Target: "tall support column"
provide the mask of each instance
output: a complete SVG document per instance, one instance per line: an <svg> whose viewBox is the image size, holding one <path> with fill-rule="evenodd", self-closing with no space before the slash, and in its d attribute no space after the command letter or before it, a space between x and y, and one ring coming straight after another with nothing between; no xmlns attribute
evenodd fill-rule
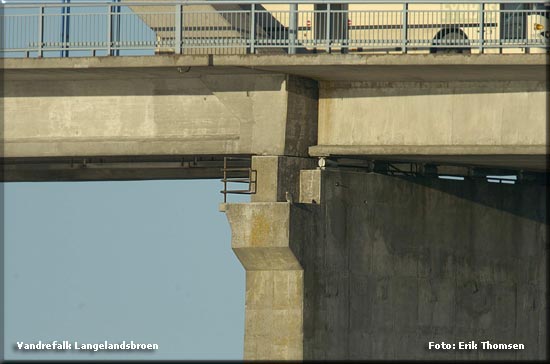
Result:
<svg viewBox="0 0 550 364"><path fill-rule="evenodd" d="M225 211L232 230L232 248L246 271L245 331L244 360L301 360L303 356L303 269L289 246L292 233L290 227L292 204L284 202L266 202L264 203L238 204L228 204Z"/></svg>
<svg viewBox="0 0 550 364"><path fill-rule="evenodd" d="M299 180L300 168L312 168L315 163L314 159L293 157L264 156L266 157L253 157L252 168L257 171L257 193L252 196L252 202L243 204L224 204L223 209L226 213L232 232L232 248L246 271L245 341L244 360L301 360L303 356L303 269L297 258L300 253L300 247L307 238L305 226L311 225L312 214L297 205L299 194Z"/></svg>

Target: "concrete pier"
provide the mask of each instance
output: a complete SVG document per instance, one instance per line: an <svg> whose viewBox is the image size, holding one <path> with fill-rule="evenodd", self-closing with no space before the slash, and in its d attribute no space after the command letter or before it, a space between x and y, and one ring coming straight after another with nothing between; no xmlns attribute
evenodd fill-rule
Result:
<svg viewBox="0 0 550 364"><path fill-rule="evenodd" d="M400 178L376 174L335 170L302 171L301 201L296 203L253 203L226 206L233 233L233 249L247 270L247 329L244 359L420 359L424 360L441 359L542 359L546 357L546 254L547 236L546 187L541 185L505 185L474 181L453 181L430 178ZM428 350L429 342L459 343L473 341L481 345L481 341L525 344L525 350L498 351L488 350ZM276 306L281 299L293 306ZM246 255L241 252L244 244L248 250ZM260 307L267 316L258 316ZM288 342L282 341L281 337L293 338Z"/></svg>

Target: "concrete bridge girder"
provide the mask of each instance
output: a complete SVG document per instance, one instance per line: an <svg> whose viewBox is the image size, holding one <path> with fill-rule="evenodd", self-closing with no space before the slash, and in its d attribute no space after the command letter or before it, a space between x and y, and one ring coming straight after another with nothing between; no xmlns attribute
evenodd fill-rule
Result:
<svg viewBox="0 0 550 364"><path fill-rule="evenodd" d="M6 180L15 181L29 179L28 166L41 164L47 167L34 169L33 180L126 179L141 179L144 172L155 178L200 177L200 173L182 173L178 166L167 167L178 156L185 160L215 156L217 160L225 156L276 155L306 155L308 147L316 141L317 99L317 87L315 82L297 77L250 70L231 72L208 69L197 72L189 67L130 69L126 68L88 69L51 69L32 72L6 72L2 109L6 116L4 125L3 152ZM97 173L76 169L67 160L74 160L78 164L85 160L95 167ZM124 163L126 167L109 165L112 158ZM221 172L214 175L205 169L204 178L219 177Z"/></svg>
<svg viewBox="0 0 550 364"><path fill-rule="evenodd" d="M417 160L424 163L450 163L505 167L540 171L546 169L546 107L547 87L545 83L546 59L544 55L481 55L459 56L412 55L370 56L345 55L306 56L171 56L4 60L5 158L41 158L47 164L47 158L106 156L134 157L172 155L190 156L213 155L282 155L307 156L354 155L385 159Z"/></svg>
<svg viewBox="0 0 550 364"><path fill-rule="evenodd" d="M324 82L320 83L318 145L310 147L310 154L317 156L340 155L370 155L374 159L389 158L430 162L444 161L448 163L488 165L543 171L547 168L548 147L547 102L548 93L546 80L535 81L429 82Z"/></svg>
<svg viewBox="0 0 550 364"><path fill-rule="evenodd" d="M172 154L192 155L215 154L285 154L287 118L297 118L288 115L287 108L296 99L287 97L289 85L293 83L284 75L255 74L251 75L205 75L189 77L175 70L163 78L129 77L125 78L111 77L107 71L102 79L87 78L85 70L75 78L71 73L55 72L55 80L9 80L5 91L3 108L7 116L4 129L5 157L53 157L77 155L99 156L149 154L153 155Z"/></svg>

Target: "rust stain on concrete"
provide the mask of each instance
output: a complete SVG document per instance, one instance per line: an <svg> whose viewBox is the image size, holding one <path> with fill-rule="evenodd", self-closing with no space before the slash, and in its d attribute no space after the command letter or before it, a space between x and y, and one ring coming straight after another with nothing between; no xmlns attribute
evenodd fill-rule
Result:
<svg viewBox="0 0 550 364"><path fill-rule="evenodd" d="M263 241L270 232L271 228L269 221L264 214L260 213L259 214L255 214L252 218L250 240L250 246L261 246Z"/></svg>

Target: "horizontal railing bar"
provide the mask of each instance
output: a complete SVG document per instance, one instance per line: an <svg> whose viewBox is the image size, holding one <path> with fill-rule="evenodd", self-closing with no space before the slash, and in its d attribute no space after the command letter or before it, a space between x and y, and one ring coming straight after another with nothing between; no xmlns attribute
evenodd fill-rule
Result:
<svg viewBox="0 0 550 364"><path fill-rule="evenodd" d="M227 179L222 179L219 181L223 182L232 183L246 183L248 184L252 182L247 178L239 178L241 179L236 178L232 178L228 177Z"/></svg>
<svg viewBox="0 0 550 364"><path fill-rule="evenodd" d="M229 172L238 171L250 171L250 168L242 167L243 168L235 167L227 167L225 170Z"/></svg>
<svg viewBox="0 0 550 364"><path fill-rule="evenodd" d="M359 47L375 51L384 51L393 50L398 51L402 49L399 46L400 39L396 39L393 44L383 47L378 44L373 44L365 43L361 44L355 43L344 45L334 45L335 48L355 48ZM438 44L420 45L414 40L408 44L408 48L412 49L447 48L467 48L479 45L479 41L473 41L469 44L460 44L456 45L446 44ZM543 47L543 43L536 44L521 42L516 43L509 41L505 43L500 43L497 41L484 43L484 48L528 48L535 45ZM106 51L108 47L81 48L70 47L69 43L70 48L56 47L51 48L47 47L43 48L43 52L53 52L65 50L84 52L101 51ZM0 54L7 53L29 52L36 53L37 49L17 48L6 50L0 50ZM115 49L128 51L133 50L150 50L150 48L122 46ZM263 46L262 44L262 48L280 48L280 45L273 45ZM306 45L296 45L297 48L306 48ZM211 48L206 46L204 47L197 47L192 49ZM239 47L231 47L234 48L245 48L244 45ZM319 46L325 45L320 42ZM215 48L223 48L219 46Z"/></svg>

